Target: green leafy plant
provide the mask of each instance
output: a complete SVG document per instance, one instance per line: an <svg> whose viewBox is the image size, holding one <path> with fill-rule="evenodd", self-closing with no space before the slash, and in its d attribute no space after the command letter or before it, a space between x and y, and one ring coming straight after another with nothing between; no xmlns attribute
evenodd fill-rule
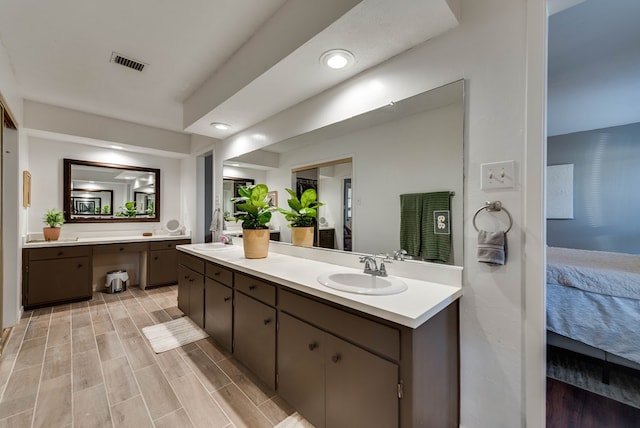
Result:
<svg viewBox="0 0 640 428"><path fill-rule="evenodd" d="M124 204L124 207L120 207L121 210L117 213L116 212L116 216L125 217L136 217L138 212L136 206L136 202L134 201L129 201Z"/></svg>
<svg viewBox="0 0 640 428"><path fill-rule="evenodd" d="M317 192L313 189L306 189L299 198L293 190L287 188L285 189L291 197L287 202L291 210L287 210L283 208L278 208L279 212L285 215L285 219L290 222L290 227L306 227L313 226L314 221L317 217L317 209L325 204L317 201Z"/></svg>
<svg viewBox="0 0 640 428"><path fill-rule="evenodd" d="M64 218L63 212L55 209L48 209L43 217L43 222L52 228L58 227L63 225L65 221Z"/></svg>
<svg viewBox="0 0 640 428"><path fill-rule="evenodd" d="M110 206L108 205L104 205L102 208L102 213L105 214L109 214L110 210Z"/></svg>
<svg viewBox="0 0 640 428"><path fill-rule="evenodd" d="M146 210L146 214L151 217L155 215L155 206L154 201L150 201Z"/></svg>
<svg viewBox="0 0 640 428"><path fill-rule="evenodd" d="M271 220L272 212L275 208L269 206L270 198L268 198L268 187L264 184L258 184L254 186L243 186L238 189L239 197L230 199L235 205L238 212L234 213L234 217L228 218L228 220L232 220L236 222L241 221L243 229L268 229L267 223Z"/></svg>

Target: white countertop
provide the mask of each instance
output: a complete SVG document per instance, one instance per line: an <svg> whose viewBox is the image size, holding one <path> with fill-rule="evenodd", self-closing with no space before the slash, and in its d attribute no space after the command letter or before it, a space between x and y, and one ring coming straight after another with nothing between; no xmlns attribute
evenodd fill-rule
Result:
<svg viewBox="0 0 640 428"><path fill-rule="evenodd" d="M141 233L133 235L94 236L86 236L69 238L61 237L58 241L31 240L27 240L23 244L23 248L40 248L64 246L93 245L101 244L118 243L140 242L164 240L176 240L191 239L191 235L177 235L173 236L169 235L155 234L151 236L143 236Z"/></svg>
<svg viewBox="0 0 640 428"><path fill-rule="evenodd" d="M461 287L401 277L409 285L407 290L399 294L382 296L364 295L340 291L321 285L317 280L318 275L328 272L362 272L362 270L278 253L270 252L266 259L246 259L241 246L234 245L217 250L198 250L198 244L176 246L179 250L245 273L255 275L305 293L387 320L412 328L417 328L462 295Z"/></svg>

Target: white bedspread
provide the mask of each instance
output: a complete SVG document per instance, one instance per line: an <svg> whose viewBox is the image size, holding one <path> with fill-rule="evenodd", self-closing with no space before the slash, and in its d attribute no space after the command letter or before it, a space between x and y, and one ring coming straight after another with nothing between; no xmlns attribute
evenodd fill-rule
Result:
<svg viewBox="0 0 640 428"><path fill-rule="evenodd" d="M547 247L547 283L558 284L600 294L640 300L640 255L551 247Z"/></svg>

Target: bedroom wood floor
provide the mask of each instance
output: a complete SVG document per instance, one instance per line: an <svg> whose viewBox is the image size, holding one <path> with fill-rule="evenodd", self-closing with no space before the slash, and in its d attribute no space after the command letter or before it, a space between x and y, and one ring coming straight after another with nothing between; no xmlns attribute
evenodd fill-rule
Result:
<svg viewBox="0 0 640 428"><path fill-rule="evenodd" d="M0 427L194 427L273 427L293 413L292 409L272 391L260 384L226 352L207 339L159 354L154 354L140 330L144 327L183 316L177 305L177 285L143 291L136 287L114 295L95 292L93 300L27 312L12 332L0 362ZM300 426L311 426L303 422Z"/></svg>
<svg viewBox="0 0 640 428"><path fill-rule="evenodd" d="M548 428L636 428L640 426L640 409L635 408L616 401L547 377L547 405L546 424Z"/></svg>

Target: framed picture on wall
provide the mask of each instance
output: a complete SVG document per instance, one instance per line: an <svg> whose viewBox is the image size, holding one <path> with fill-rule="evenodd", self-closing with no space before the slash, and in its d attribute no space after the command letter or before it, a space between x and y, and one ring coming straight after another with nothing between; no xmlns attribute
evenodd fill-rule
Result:
<svg viewBox="0 0 640 428"><path fill-rule="evenodd" d="M24 171L23 172L23 207L29 207L31 204L31 174L26 170Z"/></svg>
<svg viewBox="0 0 640 428"><path fill-rule="evenodd" d="M273 207L277 207L278 205L278 192L276 191L272 191L268 192L268 198L270 198L269 206Z"/></svg>

